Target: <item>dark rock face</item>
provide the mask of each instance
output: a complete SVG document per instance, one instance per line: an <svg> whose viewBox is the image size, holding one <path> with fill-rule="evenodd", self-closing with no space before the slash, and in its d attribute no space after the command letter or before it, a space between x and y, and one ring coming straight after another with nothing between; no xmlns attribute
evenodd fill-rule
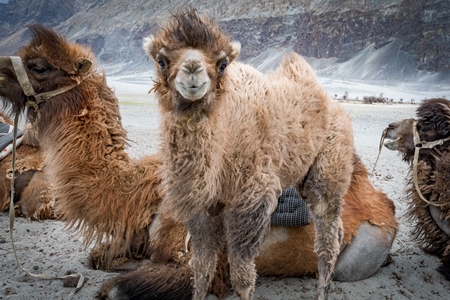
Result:
<svg viewBox="0 0 450 300"><path fill-rule="evenodd" d="M24 25L27 25L37 23L52 27L56 26L70 18L75 12L74 1L70 0L13 0L9 1L4 1L0 2L0 38L4 38L14 32L23 29Z"/></svg>
<svg viewBox="0 0 450 300"><path fill-rule="evenodd" d="M403 1L393 1L386 7L377 7L372 10L346 9L329 10L319 13L315 11L308 11L300 14L263 18L247 18L221 22L225 29L242 43L243 59L258 55L264 48L283 48L291 46L296 52L309 57L324 58L337 57L341 62L353 57L356 53L374 43L376 49L384 46L396 39L400 41L399 49L415 57L419 70L438 72L450 69L450 2L446 1L407 0Z"/></svg>
<svg viewBox="0 0 450 300"><path fill-rule="evenodd" d="M276 1L264 0L242 3L224 0L221 4L204 4L204 1L192 0L192 4L202 12L207 12L217 19L226 31L242 44L241 60L245 60L256 56L268 49L280 50L290 48L305 56L320 58L337 58L341 62L347 61L359 52L373 46L376 50L392 43L403 53L411 56L418 70L433 72L450 71L450 2L446 0L346 0L280 0ZM19 46L26 40L23 33L26 24L39 23L53 27L72 40L91 45L101 63L125 62L143 59L142 38L148 35L158 23L168 18L169 10L173 11L185 4L183 0L151 1L138 0L128 3L117 0L106 1L102 0L0 0L0 54Z"/></svg>

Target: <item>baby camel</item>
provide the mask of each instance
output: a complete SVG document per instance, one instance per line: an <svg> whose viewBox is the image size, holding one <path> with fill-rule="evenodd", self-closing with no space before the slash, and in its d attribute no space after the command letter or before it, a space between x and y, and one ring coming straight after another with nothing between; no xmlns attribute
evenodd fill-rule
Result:
<svg viewBox="0 0 450 300"><path fill-rule="evenodd" d="M325 299L343 235L340 215L343 197L349 186L353 167L352 161L354 152L353 135L350 119L341 106L328 95L318 82L310 66L296 53L286 54L277 73L264 75L248 65L235 61L240 51L240 44L229 39L212 19L200 17L196 10L190 8L185 11L175 14L167 26L145 41L145 49L159 66L154 89L158 98L162 116L163 159L161 185L165 196L159 209L186 225L192 237L192 257L190 264L194 274L194 299L204 299L215 272L218 250L226 246L230 268L231 282L240 299L252 299L256 277L255 260L270 224L270 216L276 207L281 190L294 185L308 204L316 229L315 251L318 255L318 270L317 299Z"/></svg>

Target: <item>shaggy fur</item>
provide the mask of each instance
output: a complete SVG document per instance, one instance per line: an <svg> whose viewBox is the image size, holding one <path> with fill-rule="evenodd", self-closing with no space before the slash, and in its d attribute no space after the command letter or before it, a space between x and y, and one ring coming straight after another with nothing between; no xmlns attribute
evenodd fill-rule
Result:
<svg viewBox="0 0 450 300"><path fill-rule="evenodd" d="M187 266L191 254L184 253L185 249L186 231L183 225L175 222L169 218L162 218L160 227L150 231L156 231L157 235L152 238L152 243L159 245L153 254L152 260L160 264L148 264L141 267L139 271L126 273L108 283L103 287L99 297L103 299L108 299L108 295L113 288L118 298L133 299L144 293L148 295L154 295L163 290L170 294L174 285L166 285L165 282L178 282L175 286L187 286L191 281L192 273L184 270ZM295 228L271 227L269 234L263 242L259 256L255 260L258 276L300 276L317 274L317 255L313 250L315 233L313 224ZM343 248L352 247L352 242L358 234L358 228L364 221L379 227L384 235L388 236L387 242L392 244L398 225L394 215L395 205L383 192L374 189L368 178L368 172L359 158L354 156L354 169L350 187L344 197L343 209L341 215L344 227L344 244ZM216 274L210 291L221 298L229 291L229 282L227 256L220 252ZM372 245L367 244L366 250L360 255L366 259ZM164 262L176 262L180 265L176 268L172 265L163 265ZM377 271L379 266L370 270L372 275ZM360 264L359 260L355 259L354 265ZM216 277L219 272L222 279ZM188 291L193 291L192 285Z"/></svg>
<svg viewBox="0 0 450 300"><path fill-rule="evenodd" d="M412 237L424 251L435 254L442 258L444 266L442 270L450 281L450 236L440 228L432 216L430 209L437 209L440 219L444 222L450 223L450 191L449 187L450 169L450 141L430 149L421 149L419 153L418 170L417 178L419 187L424 197L430 201L445 206L437 207L431 207L420 198L414 186L412 170L409 175L408 196L411 200L408 207L408 217L414 225ZM450 136L450 100L436 98L428 100L420 105L417 110L417 131L422 141L434 141ZM407 119L389 125L387 130L385 146L392 150L398 150L403 156L404 160L412 165L414 153L413 130L413 119Z"/></svg>
<svg viewBox="0 0 450 300"><path fill-rule="evenodd" d="M154 261L152 274L171 274L184 280L168 287L185 286L188 291L193 289L189 279L192 273L173 270L186 269L190 254L183 253L186 234L185 227L166 215L160 215L161 226L156 237L149 237L147 227L153 223L153 216L160 201L158 173L162 163L158 156L147 157L139 161L130 160L124 150L126 145L125 134L121 126L116 99L99 74L93 72L78 88L55 98L41 105L39 118L32 110L29 115L36 125L43 142L45 155L54 160L47 160L47 166L52 172L54 182L58 184L54 191L60 196L58 210L69 225L75 226L83 235L100 243L100 237L109 240L95 248L91 255L92 262L95 267L109 269L126 256L137 257L149 257ZM383 193L374 190L368 179L367 172L359 159L355 157L351 192L356 193L347 200L360 208L344 208L343 220L345 232L344 241L351 241L362 220L380 226L384 232L397 229L392 204ZM288 242L264 247L260 257L284 257L283 268L276 269L281 261L261 259L256 260L258 272L268 275L280 274L285 276L317 273L317 256L313 251L314 230L313 225L289 230ZM43 53L25 54L36 49L45 50L49 41L60 51L81 47L69 43L48 29L32 27L35 35L31 44L21 51L32 63L29 75L36 90L47 77L65 76L65 70L51 67L60 57L53 58L47 55L42 59ZM8 89L0 90L0 94L8 101L15 101L13 106L23 109L26 96L6 93L17 89L8 57L0 59L0 80L8 81L12 86ZM224 295L229 289L229 278L227 256L220 251L212 288L213 293ZM130 273L129 281L121 285L119 279L114 281L122 288L127 288L131 282L135 288L126 290L130 292L150 289L145 283L138 287L140 280L134 273ZM272 255L281 248L287 248L305 246L301 252ZM48 67L46 77L33 73L33 67ZM298 262L290 269L287 262L294 259ZM88 51L83 49L76 57ZM140 278L146 272L143 266ZM163 283L171 282L162 277ZM179 265L166 264L168 261ZM60 78L54 82L64 82ZM345 215L345 211L354 213ZM166 273L166 268L172 271ZM138 299L143 294L137 294Z"/></svg>
<svg viewBox="0 0 450 300"><path fill-rule="evenodd" d="M50 196L48 188L49 184L43 171L43 158L37 141L35 135L35 131L31 127L27 125L23 132L24 137L21 144L16 151L16 174L14 190L15 191L14 198L16 216L24 216L29 219L38 220L53 218L55 217L53 208L55 204L55 198ZM11 167L12 155L9 155L0 161L0 175L4 177L0 182L0 210L5 211L9 209L10 201L12 171ZM10 119L4 112L0 112L0 120L4 123L12 125L13 123Z"/></svg>
<svg viewBox="0 0 450 300"><path fill-rule="evenodd" d="M254 262L269 227L270 215L275 208L281 189L295 185L308 203L316 229L315 250L318 254L318 278L317 298L325 298L342 239L342 223L340 217L342 198L349 185L353 167L352 160L354 150L351 123L343 108L326 93L317 81L311 68L298 54L290 53L284 57L277 72L266 76L247 65L235 61L241 47L229 39L212 20L200 18L195 10L189 9L173 16L171 22L146 42L145 49L160 66L154 89L159 100L162 116L163 157L162 186L165 197L160 210L185 224L192 236L193 254L190 264L194 273L195 290L194 299L204 299L215 272L218 250L226 246L231 273L231 281L234 289L241 299L250 299L253 293L256 274Z"/></svg>
<svg viewBox="0 0 450 300"><path fill-rule="evenodd" d="M68 228L75 230L84 236L84 244L89 245L92 241L106 249L100 252L105 256L97 259L97 264L109 269L114 258L126 256L135 251L137 255L146 255L149 248L147 228L161 200L158 189L159 182L158 167L161 159L156 155L137 161L131 159L125 152L127 144L125 131L122 126L119 111L118 101L113 92L107 85L104 74L96 72L93 54L88 47L70 43L50 30L40 26L32 26L33 37L30 44L20 49L18 55L22 58L31 82L37 93L49 91L78 82L78 86L41 104L38 113L32 109L28 109L28 116L37 130L45 158L46 171L53 185L51 192L58 200L56 211L66 223ZM22 92L8 57L1 57L0 62L0 95L10 102L17 113L23 110L28 99Z"/></svg>

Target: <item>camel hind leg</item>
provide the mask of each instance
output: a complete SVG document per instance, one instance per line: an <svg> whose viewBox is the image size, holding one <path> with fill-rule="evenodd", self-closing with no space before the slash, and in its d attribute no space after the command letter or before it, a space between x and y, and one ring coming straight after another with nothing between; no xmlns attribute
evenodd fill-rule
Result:
<svg viewBox="0 0 450 300"><path fill-rule="evenodd" d="M337 157L333 156L334 161L330 161L324 154L317 156L315 164L311 167L306 180L299 191L302 196L307 201L315 226L316 235L314 249L318 256L318 277L316 299L326 299L331 278L341 247L343 235L343 225L340 215L343 202L342 198L348 188L353 168L352 165L352 154L344 151L336 162Z"/></svg>
<svg viewBox="0 0 450 300"><path fill-rule="evenodd" d="M242 207L239 205L225 212L224 222L228 253L228 259L230 266L230 278L233 287L240 300L247 300L251 299L255 288L256 274L255 264L254 262L256 257L259 253L261 245L270 227L270 218L276 199L265 194L259 202L250 206ZM242 203L243 206L249 203Z"/></svg>
<svg viewBox="0 0 450 300"><path fill-rule="evenodd" d="M191 235L192 253L192 257L189 263L194 275L194 300L201 300L206 298L210 284L211 284L216 269L217 261L217 254L219 249L223 247L222 220L218 217L211 217L205 214L199 214L194 215L191 220L187 222L186 227Z"/></svg>

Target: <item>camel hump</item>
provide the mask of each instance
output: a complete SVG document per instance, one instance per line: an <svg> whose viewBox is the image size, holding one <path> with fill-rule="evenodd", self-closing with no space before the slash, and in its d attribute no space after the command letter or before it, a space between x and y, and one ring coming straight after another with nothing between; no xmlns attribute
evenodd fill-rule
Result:
<svg viewBox="0 0 450 300"><path fill-rule="evenodd" d="M308 62L300 55L294 52L289 52L282 57L282 61L278 70L277 75L281 77L286 77L294 81L299 82L316 81L316 76L312 68Z"/></svg>

